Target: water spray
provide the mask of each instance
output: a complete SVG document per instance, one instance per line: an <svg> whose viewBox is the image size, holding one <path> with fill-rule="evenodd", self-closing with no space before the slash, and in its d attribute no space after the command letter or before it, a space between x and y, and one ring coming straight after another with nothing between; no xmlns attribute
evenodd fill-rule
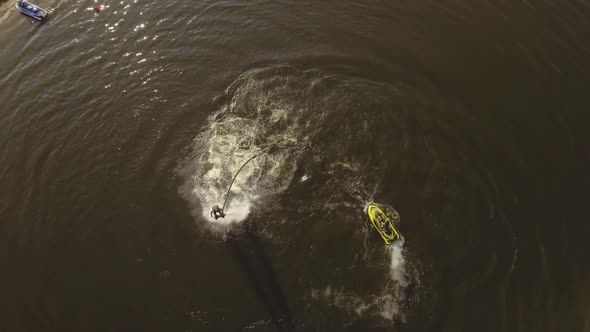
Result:
<svg viewBox="0 0 590 332"><path fill-rule="evenodd" d="M219 208L218 204L213 206L211 212L211 217L215 218L216 221L219 217L224 218L225 216L224 210L231 190L233 184L238 175L243 168L252 160L261 154L262 153L259 153L249 158L240 168L236 173L231 182L227 191L224 202L222 208Z"/></svg>

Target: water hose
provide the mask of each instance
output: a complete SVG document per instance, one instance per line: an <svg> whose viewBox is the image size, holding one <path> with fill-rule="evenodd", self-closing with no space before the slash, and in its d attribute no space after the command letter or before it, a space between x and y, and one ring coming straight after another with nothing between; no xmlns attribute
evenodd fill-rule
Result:
<svg viewBox="0 0 590 332"><path fill-rule="evenodd" d="M232 186L235 180L242 169L252 160L261 154L262 153L259 153L249 158L240 168L236 173L231 182L227 191L224 202L222 207L222 211L224 211L229 195Z"/></svg>

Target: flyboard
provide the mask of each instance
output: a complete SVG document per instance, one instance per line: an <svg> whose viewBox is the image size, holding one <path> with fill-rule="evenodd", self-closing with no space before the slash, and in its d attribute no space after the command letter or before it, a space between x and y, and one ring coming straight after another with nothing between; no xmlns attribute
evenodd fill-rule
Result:
<svg viewBox="0 0 590 332"><path fill-rule="evenodd" d="M387 216L377 205L373 204L369 204L367 208L367 214L373 225L379 233L385 242L388 245L401 238L400 234L396 230L393 225L393 224Z"/></svg>

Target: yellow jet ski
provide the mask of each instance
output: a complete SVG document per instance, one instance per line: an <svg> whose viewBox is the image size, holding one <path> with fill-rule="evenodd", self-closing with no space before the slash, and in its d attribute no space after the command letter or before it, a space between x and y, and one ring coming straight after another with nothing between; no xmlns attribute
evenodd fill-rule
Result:
<svg viewBox="0 0 590 332"><path fill-rule="evenodd" d="M375 204L369 204L367 209L367 213L371 221L385 242L388 245L397 240L401 237L394 227L393 224L383 211Z"/></svg>

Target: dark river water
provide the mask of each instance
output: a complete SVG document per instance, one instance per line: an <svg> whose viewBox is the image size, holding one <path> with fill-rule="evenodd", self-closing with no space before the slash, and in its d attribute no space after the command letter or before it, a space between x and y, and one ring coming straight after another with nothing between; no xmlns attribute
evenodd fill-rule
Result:
<svg viewBox="0 0 590 332"><path fill-rule="evenodd" d="M50 10L49 20L39 24L17 12L12 1L0 2L0 331L366 331L590 331L590 231L588 214L590 150L590 3L586 1L506 0L490 1L426 0L356 1L269 1L39 0L35 3ZM387 212L405 239L387 247L362 211L373 201ZM230 183L237 170L251 157L232 187L226 207L227 218L215 221L208 215L212 205L222 205Z"/></svg>

